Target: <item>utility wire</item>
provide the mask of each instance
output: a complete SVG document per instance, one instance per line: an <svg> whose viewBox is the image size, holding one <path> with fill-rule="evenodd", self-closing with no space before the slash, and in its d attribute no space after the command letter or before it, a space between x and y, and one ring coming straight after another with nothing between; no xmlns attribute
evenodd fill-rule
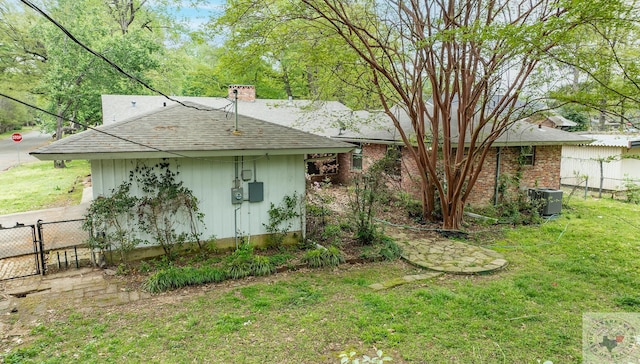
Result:
<svg viewBox="0 0 640 364"><path fill-rule="evenodd" d="M172 152L155 147L142 143L138 142L122 137L113 134L97 128L92 127L87 124L70 119L66 117L57 115L51 112L31 104L25 102L0 92L0 96L1 96L23 105L55 117L59 117L64 120L78 124L86 128L124 141L130 143L140 146L152 149L158 151L172 154L177 156L184 157L189 157L178 153Z"/></svg>
<svg viewBox="0 0 640 364"><path fill-rule="evenodd" d="M85 123L70 119L66 117L57 115L47 110L41 108L0 92L0 97L3 97L25 106L55 117L61 117L63 120L75 123L86 128L120 140L157 151L188 159L194 159L207 161L211 161L213 159L188 156L183 154L162 149L128 139L91 126ZM268 157L268 152L267 154L256 157L249 161L253 161ZM208 111L220 111L230 105L226 105L225 107L218 109L202 109ZM222 163L228 163L216 159L215 161ZM227 162L231 164L236 162Z"/></svg>
<svg viewBox="0 0 640 364"><path fill-rule="evenodd" d="M28 0L21 0L21 2L35 11L44 17L50 22L60 29L68 38L88 52L101 59L122 74L131 79L137 82L147 89L181 105L185 107L193 108L199 110L210 110L208 109L203 109L196 106L186 104L169 96L161 91L153 87L137 77L126 71L102 54L90 48L75 37L71 32L41 9L30 1Z"/></svg>

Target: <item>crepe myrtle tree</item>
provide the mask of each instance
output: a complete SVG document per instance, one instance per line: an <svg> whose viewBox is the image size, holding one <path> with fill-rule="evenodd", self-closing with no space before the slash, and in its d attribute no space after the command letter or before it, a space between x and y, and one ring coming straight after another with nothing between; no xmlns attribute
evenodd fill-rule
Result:
<svg viewBox="0 0 640 364"><path fill-rule="evenodd" d="M392 121L417 166L420 175L421 197L425 218L433 220L437 195L441 205L443 229L458 229L462 224L464 206L476 182L492 145L516 120L523 117L522 96L531 87L532 73L550 50L569 42L586 24L609 21L624 4L622 0L381 0L302 0L300 11L303 17L329 32L339 35L346 46L354 50L368 67L371 85L380 99L384 111ZM410 120L410 129L402 128L396 107L400 107Z"/></svg>

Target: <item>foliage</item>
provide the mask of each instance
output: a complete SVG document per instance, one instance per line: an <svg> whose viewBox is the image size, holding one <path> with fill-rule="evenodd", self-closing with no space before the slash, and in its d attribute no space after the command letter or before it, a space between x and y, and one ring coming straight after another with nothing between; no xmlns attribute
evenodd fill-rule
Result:
<svg viewBox="0 0 640 364"><path fill-rule="evenodd" d="M638 129L637 117L639 112L638 99L640 92L637 81L640 69L637 62L638 48L635 42L639 31L638 25L632 20L638 17L638 2L614 2L612 7L601 9L602 14L609 14L606 20L602 19L580 28L580 32L575 35L563 49L555 49L547 60L551 64L553 84L562 86L555 87L550 93L556 105L567 105L562 108L582 109L582 113L591 112L592 116L597 116L598 123L592 127L601 131L608 130L612 127L620 131Z"/></svg>
<svg viewBox="0 0 640 364"><path fill-rule="evenodd" d="M281 246L286 236L293 226L294 221L302 216L300 210L302 202L302 197L295 192L292 196L285 195L279 205L277 206L271 201L269 211L268 209L269 220L267 224L263 223L267 231L270 235L268 237L268 243L270 247L277 247Z"/></svg>
<svg viewBox="0 0 640 364"><path fill-rule="evenodd" d="M347 354L346 352L342 352L339 356L341 364L369 364L381 364L385 362L390 362L394 360L391 357L382 355L384 354L382 350L376 350L376 357L370 357L366 355L362 355L361 357L357 356L356 352L352 351Z"/></svg>
<svg viewBox="0 0 640 364"><path fill-rule="evenodd" d="M635 204L640 204L640 185L633 179L627 176L626 176L624 180L623 186L625 191L626 199L627 202Z"/></svg>
<svg viewBox="0 0 640 364"><path fill-rule="evenodd" d="M244 278L251 275L256 276L263 276L275 273L276 269L274 264L269 257L256 255L253 254L253 248L248 244L242 244L238 249L228 256L225 260L225 269L229 278L234 279Z"/></svg>
<svg viewBox="0 0 640 364"><path fill-rule="evenodd" d="M392 261L398 259L402 256L402 249L394 240L389 237L383 236L378 243L377 241L375 244L364 247L360 255L360 258L374 261L383 260Z"/></svg>
<svg viewBox="0 0 640 364"><path fill-rule="evenodd" d="M23 126L29 122L29 116L25 107L7 99L2 98L0 101L0 134L10 131L16 130L20 130Z"/></svg>
<svg viewBox="0 0 640 364"><path fill-rule="evenodd" d="M368 67L366 78L370 81L369 90L378 97L385 113L391 120L415 167L415 174L420 182L423 213L426 219L435 220L435 205L440 204L443 229L459 229L462 222L464 209L477 181L489 151L495 141L517 121L531 114L540 84L531 76L543 60L555 51L561 52L590 24L616 23L616 17L626 6L623 1L593 0L564 1L544 0L523 3L514 7L496 1L378 2L350 2L346 4L337 0L302 0L306 18L331 36L340 36L344 45L358 54L359 61ZM503 77L507 68L511 77Z"/></svg>
<svg viewBox="0 0 640 364"><path fill-rule="evenodd" d="M109 196L100 196L94 199L88 209L85 215L85 219L82 228L90 233L89 246L94 249L98 249L103 253L113 247L119 252L121 262L126 263L128 253L134 249L142 241L135 234L131 221L134 221L134 209L138 201L137 198L130 194L131 182L124 182L112 190Z"/></svg>
<svg viewBox="0 0 640 364"><path fill-rule="evenodd" d="M227 277L225 270L215 267L206 266L198 268L190 267L181 267L171 266L155 273L148 278L143 286L148 292L157 293L193 285L198 285L210 283L215 283L224 281Z"/></svg>
<svg viewBox="0 0 640 364"><path fill-rule="evenodd" d="M576 110L574 107L570 109L565 109L561 114L563 117L576 123L577 125L569 128L568 131L573 132L584 131L589 130L590 122L589 118L589 114L583 111Z"/></svg>
<svg viewBox="0 0 640 364"><path fill-rule="evenodd" d="M498 195L498 204L489 212L484 213L496 217L504 223L511 223L516 225L527 224L536 224L541 222L541 212L544 202L538 199L533 198L525 191L520 188L521 172L518 172L513 175L504 173L499 176Z"/></svg>
<svg viewBox="0 0 640 364"><path fill-rule="evenodd" d="M47 305L57 313L40 321L24 336L22 345L6 344L0 356L6 362L43 363L109 361L146 362L152 357L159 362L176 362L186 358L195 362L252 363L274 362L285 364L317 362L338 363L341 350L374 356L376 346L398 362L414 363L450 361L461 363L535 363L550 360L556 363L582 363L583 312L638 312L640 273L637 268L638 230L630 217L637 213L637 206L612 199L575 199L572 209L542 225L506 227L477 243L503 253L510 267L495 274L471 276L443 275L435 279L415 282L389 290L372 291L368 285L421 272L417 267L393 262L352 266L348 269L301 271L264 280L249 280L215 289L169 293L158 299L131 302L105 311L69 308L69 300L48 297ZM433 346L415 338L426 334L433 342ZM246 340L254 345L236 345Z"/></svg>
<svg viewBox="0 0 640 364"><path fill-rule="evenodd" d="M299 4L281 0L262 1L258 7L253 0L234 0L228 2L225 13L211 22L209 28L211 36L216 36L222 32L227 35L224 47L218 52L216 65L205 68L193 79L206 79L211 80L212 85L246 83L255 85L259 98L287 99L338 100L352 107L380 107L372 93L364 91L368 81L364 67L358 60L355 52L343 46L336 35L317 28L303 18L306 12Z"/></svg>
<svg viewBox="0 0 640 364"><path fill-rule="evenodd" d="M385 237L380 245L379 254L386 260L390 261L395 260L400 258L402 254L402 250L398 244L391 238Z"/></svg>
<svg viewBox="0 0 640 364"><path fill-rule="evenodd" d="M251 269L252 275L257 276L264 276L273 274L276 270L275 264L271 261L270 257L264 256L255 255L252 259L251 264Z"/></svg>
<svg viewBox="0 0 640 364"><path fill-rule="evenodd" d="M252 274L253 252L253 248L248 244L244 243L225 259L225 268L230 279L237 279L246 277Z"/></svg>
<svg viewBox="0 0 640 364"><path fill-rule="evenodd" d="M388 175L392 173L397 156L392 154L388 154L382 158L373 163L362 176L354 178L352 187L349 191L349 206L354 227L355 233L355 237L360 244L368 245L374 243L380 236L380 228L374 223L374 219L378 211L382 198L388 194L385 182L387 181Z"/></svg>
<svg viewBox="0 0 640 364"><path fill-rule="evenodd" d="M306 197L306 205L305 209L306 213L306 238L309 240L320 240L325 238L322 236L329 216L331 215L331 210L327 207L332 201L332 196L327 192L331 185L330 181L317 182L319 181L310 181L310 177L307 176L308 181Z"/></svg>
<svg viewBox="0 0 640 364"><path fill-rule="evenodd" d="M307 265L311 268L333 267L345 262L344 255L336 246L332 246L328 248L319 248L312 250L306 252L302 258L302 262Z"/></svg>
<svg viewBox="0 0 640 364"><path fill-rule="evenodd" d="M137 183L141 193L137 200L136 211L138 222L137 226L141 231L150 235L155 240L152 242L144 241L148 244L159 244L167 256L172 257L174 247L180 246L186 242L196 242L202 250L202 240L198 225L203 223L203 214L199 211L198 200L190 189L184 186L182 181L176 179L179 172L171 171L169 162L161 162L151 167L141 163L129 174L129 180ZM188 231L180 231L183 226L188 226Z"/></svg>

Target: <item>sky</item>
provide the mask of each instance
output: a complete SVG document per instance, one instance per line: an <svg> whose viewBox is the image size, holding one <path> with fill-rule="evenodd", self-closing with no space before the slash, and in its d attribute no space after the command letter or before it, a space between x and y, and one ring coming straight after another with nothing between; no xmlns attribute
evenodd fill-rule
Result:
<svg viewBox="0 0 640 364"><path fill-rule="evenodd" d="M212 0L206 1L193 7L191 5L191 1L183 0L179 9L174 7L173 12L178 20L184 20L188 22L192 30L198 29L201 25L205 23L213 16L217 16L222 14L227 0Z"/></svg>

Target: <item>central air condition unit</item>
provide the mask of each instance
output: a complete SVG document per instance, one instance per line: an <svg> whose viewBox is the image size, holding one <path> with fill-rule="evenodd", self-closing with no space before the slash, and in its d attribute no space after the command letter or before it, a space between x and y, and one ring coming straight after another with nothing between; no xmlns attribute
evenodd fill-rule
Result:
<svg viewBox="0 0 640 364"><path fill-rule="evenodd" d="M539 204L539 210L542 216L546 216L557 215L561 213L562 205L562 198L563 192L562 190L558 190L546 188L535 188L528 190L528 194L531 201L536 201L536 204Z"/></svg>

